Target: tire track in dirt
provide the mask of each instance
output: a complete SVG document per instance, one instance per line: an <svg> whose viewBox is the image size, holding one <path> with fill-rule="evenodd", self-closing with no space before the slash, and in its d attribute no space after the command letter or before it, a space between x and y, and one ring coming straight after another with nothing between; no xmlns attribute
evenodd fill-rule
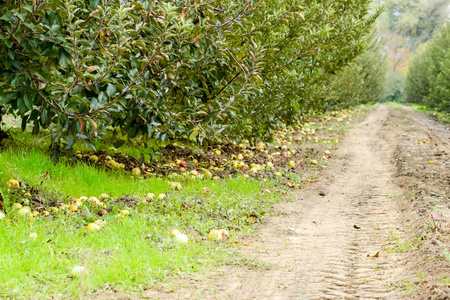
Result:
<svg viewBox="0 0 450 300"><path fill-rule="evenodd" d="M402 235L399 231L401 224L397 197L403 193L394 183L395 168L391 160L395 147L378 137L388 113L386 106L382 106L367 116L365 120L348 133L336 155L337 159L323 172L318 181L298 192L297 201L279 204L276 209L280 212L280 216L268 218L267 222L260 227L259 236L243 251L245 255L270 265L269 270L244 270L238 267L226 267L206 278L193 278L190 282L178 287L173 294L149 292L148 297L163 299L399 299L404 298L404 293L395 289L395 282L405 273L406 256L398 253L387 253L386 248L392 240L390 234ZM379 252L378 257L368 257L374 255Z"/></svg>

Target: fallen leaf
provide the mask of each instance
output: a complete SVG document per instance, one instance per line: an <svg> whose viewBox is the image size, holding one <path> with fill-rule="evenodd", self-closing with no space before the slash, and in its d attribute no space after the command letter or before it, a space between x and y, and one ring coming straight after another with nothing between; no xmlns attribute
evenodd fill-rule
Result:
<svg viewBox="0 0 450 300"><path fill-rule="evenodd" d="M356 229L360 229L362 228L356 225L354 225L352 226Z"/></svg>
<svg viewBox="0 0 450 300"><path fill-rule="evenodd" d="M367 254L367 257L379 257L379 252L377 252L377 253L373 255Z"/></svg>

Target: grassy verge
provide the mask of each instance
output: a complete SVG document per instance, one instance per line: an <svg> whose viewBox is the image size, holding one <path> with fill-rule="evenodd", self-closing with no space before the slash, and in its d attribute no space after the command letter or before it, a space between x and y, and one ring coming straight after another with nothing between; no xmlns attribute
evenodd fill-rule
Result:
<svg viewBox="0 0 450 300"><path fill-rule="evenodd" d="M242 233L252 233L255 227L283 196L287 188L299 188L319 175L319 171L332 159L332 152L345 131L350 128L352 118L365 113L366 109L333 113L309 123L297 130L281 130L274 143L255 147L249 146L222 148L222 154L214 156L214 148L199 154L206 161L198 161L187 154L179 158L188 161L186 170L178 167L173 157L154 166L159 172L150 173L141 167L141 175L121 169L109 168L107 164L75 163L67 158L55 167L43 150L26 150L43 137L35 138L27 144L16 143L0 152L0 200L4 207L4 218L0 220L0 296L10 298L75 298L103 289L137 294L170 276L187 276L194 272L203 272L220 265L236 263ZM229 236L219 240L208 240L207 236L211 229L227 229ZM175 229L188 237L187 243L177 241L169 232ZM16 141L25 140L30 133L14 133ZM72 274L73 267L84 267L81 273ZM97 203L100 194L109 194L107 198ZM9 179L17 180L17 189L15 182L4 185ZM207 179L220 174L215 180ZM87 227L93 223L99 227Z"/></svg>
<svg viewBox="0 0 450 300"><path fill-rule="evenodd" d="M88 231L86 226L95 208L87 203L79 208L80 213L71 213L63 208L46 217L32 217L20 214L15 210L10 212L6 221L0 222L0 257L2 290L2 296L17 298L75 297L79 294L107 286L117 290L131 290L149 286L153 282L164 279L167 274L177 274L182 275L216 266L230 258L229 247L237 241L235 232L249 232L253 223L258 222L270 205L279 199L279 195L271 193L263 194L261 184L253 179L236 178L217 182L192 181L184 191L168 195L167 199L138 204L132 207L126 204L120 204L110 213L114 218L105 222L100 230ZM212 228L225 228L232 234L227 243L208 242L205 237ZM188 235L190 241L186 244L179 244L167 234L171 229L176 229ZM84 278L70 276L74 266L84 266L88 272ZM127 208L131 213L125 217L114 212ZM205 185L211 188L211 194L203 194L202 189ZM117 190L126 193L133 190L133 182L129 188ZM270 184L264 186L270 188Z"/></svg>
<svg viewBox="0 0 450 300"><path fill-rule="evenodd" d="M414 110L419 111L425 113L434 117L439 121L442 122L449 124L450 124L450 113L446 112L442 112L434 110L423 105L421 105L412 103L407 105L411 106Z"/></svg>

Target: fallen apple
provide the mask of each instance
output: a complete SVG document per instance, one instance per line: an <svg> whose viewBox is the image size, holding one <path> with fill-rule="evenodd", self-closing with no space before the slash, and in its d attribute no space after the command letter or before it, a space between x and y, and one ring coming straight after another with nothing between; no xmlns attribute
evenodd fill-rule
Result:
<svg viewBox="0 0 450 300"><path fill-rule="evenodd" d="M70 205L68 209L73 212L76 212L78 210L78 206L73 204L71 205Z"/></svg>
<svg viewBox="0 0 450 300"><path fill-rule="evenodd" d="M221 229L220 232L222 236L222 238L229 237L229 232L225 229Z"/></svg>
<svg viewBox="0 0 450 300"><path fill-rule="evenodd" d="M6 215L2 212L0 210L0 220L5 219Z"/></svg>
<svg viewBox="0 0 450 300"><path fill-rule="evenodd" d="M182 160L184 161L180 161L178 165L180 166L178 167L181 167L186 168L187 164L186 161Z"/></svg>
<svg viewBox="0 0 450 300"><path fill-rule="evenodd" d="M155 198L155 194L151 193L147 193L146 198L148 200L153 200Z"/></svg>
<svg viewBox="0 0 450 300"><path fill-rule="evenodd" d="M311 160L311 164L317 165L318 164L317 160Z"/></svg>
<svg viewBox="0 0 450 300"><path fill-rule="evenodd" d="M175 229L170 231L169 230L169 235L174 237L180 234L181 233L177 230Z"/></svg>
<svg viewBox="0 0 450 300"><path fill-rule="evenodd" d="M17 210L22 208L22 205L19 203L14 203L13 205L13 209L16 209Z"/></svg>
<svg viewBox="0 0 450 300"><path fill-rule="evenodd" d="M109 198L111 197L107 194L101 194L98 198L99 201L102 201Z"/></svg>
<svg viewBox="0 0 450 300"><path fill-rule="evenodd" d="M82 275L87 273L84 267L82 266L74 266L76 267L72 268L71 272L71 276L75 278L75 277L77 278L82 276Z"/></svg>
<svg viewBox="0 0 450 300"><path fill-rule="evenodd" d="M118 213L124 216L126 216L131 212L128 210L120 210Z"/></svg>
<svg viewBox="0 0 450 300"><path fill-rule="evenodd" d="M288 162L288 166L293 167L296 165L294 161L292 160Z"/></svg>
<svg viewBox="0 0 450 300"><path fill-rule="evenodd" d="M96 231L101 229L101 227L97 224L93 223L89 223L87 227L88 231Z"/></svg>
<svg viewBox="0 0 450 300"><path fill-rule="evenodd" d="M16 189L20 187L20 183L16 180L15 179L11 179L7 181L7 184L9 188L11 188Z"/></svg>
<svg viewBox="0 0 450 300"><path fill-rule="evenodd" d="M218 241L222 240L223 238L221 231L217 230L218 229L214 229L209 232L208 237L209 240Z"/></svg>
<svg viewBox="0 0 450 300"><path fill-rule="evenodd" d="M179 233L181 234L176 235L175 237L175 241L180 244L184 244L188 243L189 239L187 235L183 234Z"/></svg>
<svg viewBox="0 0 450 300"><path fill-rule="evenodd" d="M132 170L132 174L135 176L139 176L141 174L141 170L138 168L133 168Z"/></svg>
<svg viewBox="0 0 450 300"><path fill-rule="evenodd" d="M161 193L161 194L158 195L158 199L161 200L163 200L167 198L167 196L166 195Z"/></svg>
<svg viewBox="0 0 450 300"><path fill-rule="evenodd" d="M17 214L24 215L32 215L31 211L29 207L24 207L22 208L17 211L19 213Z"/></svg>
<svg viewBox="0 0 450 300"><path fill-rule="evenodd" d="M100 202L98 198L96 197L91 197L88 199L91 203L95 204L99 204Z"/></svg>
<svg viewBox="0 0 450 300"><path fill-rule="evenodd" d="M101 220L97 220L93 223L101 227L104 227L102 226L106 225L106 221Z"/></svg>

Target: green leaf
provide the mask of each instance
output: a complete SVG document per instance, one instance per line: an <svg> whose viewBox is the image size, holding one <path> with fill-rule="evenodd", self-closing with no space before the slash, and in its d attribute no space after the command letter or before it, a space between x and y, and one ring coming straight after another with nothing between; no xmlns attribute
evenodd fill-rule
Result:
<svg viewBox="0 0 450 300"><path fill-rule="evenodd" d="M109 97L113 97L115 95L116 91L116 86L113 84L109 83L107 86L106 92Z"/></svg>
<svg viewBox="0 0 450 300"><path fill-rule="evenodd" d="M65 149L67 150L72 149L75 142L75 141L72 137L68 136L65 137L67 144L67 145Z"/></svg>
<svg viewBox="0 0 450 300"><path fill-rule="evenodd" d="M119 148L125 144L125 141L124 140L121 140L117 141L117 142L113 144L114 148L118 149Z"/></svg>
<svg viewBox="0 0 450 300"><path fill-rule="evenodd" d="M55 165L59 162L60 156L60 145L58 144L52 144L51 147L51 160L54 165Z"/></svg>

